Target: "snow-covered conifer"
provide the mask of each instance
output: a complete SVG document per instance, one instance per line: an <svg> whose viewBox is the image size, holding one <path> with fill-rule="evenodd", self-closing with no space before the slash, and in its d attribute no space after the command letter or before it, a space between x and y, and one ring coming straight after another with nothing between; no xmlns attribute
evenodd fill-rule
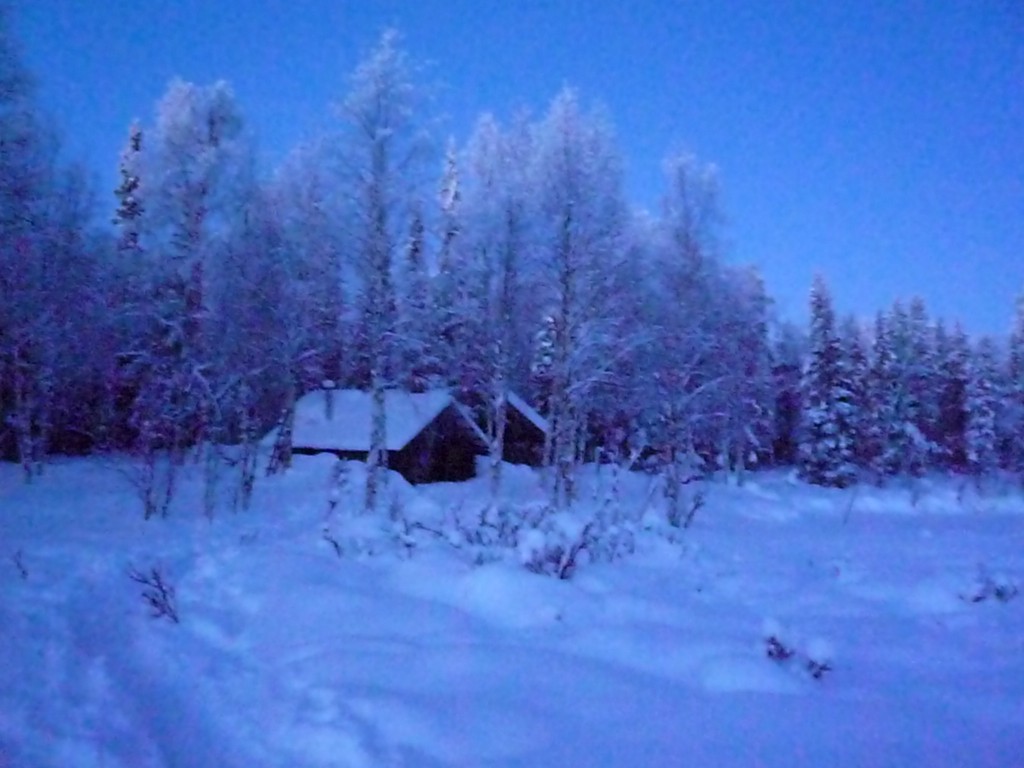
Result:
<svg viewBox="0 0 1024 768"><path fill-rule="evenodd" d="M802 385L802 422L799 460L801 475L811 483L829 486L844 487L853 483L857 476L855 449L856 421L854 394L849 367L843 356L843 349L835 328L834 313L828 289L821 277L817 277L812 287L810 301L810 326L808 360L805 367Z"/></svg>
<svg viewBox="0 0 1024 768"><path fill-rule="evenodd" d="M10 28L7 7L0 7L0 292L0 455L19 460L29 480L41 470L51 434L53 395L55 391L59 328L51 301L56 283L50 238L56 234L51 206L58 194L53 142L41 118L35 99L33 78L23 64Z"/></svg>
<svg viewBox="0 0 1024 768"><path fill-rule="evenodd" d="M992 471L998 467L996 418L997 412L997 395L996 382L998 374L997 352L993 340L984 336L977 344L971 355L965 401L965 408L967 415L964 438L967 467L973 474L981 475Z"/></svg>
<svg viewBox="0 0 1024 768"><path fill-rule="evenodd" d="M924 303L920 297L914 297L911 301L907 318L907 388L916 407L915 424L927 443L925 448L926 454L920 458L922 466L934 464L941 452L938 445L939 421L938 359L934 345L935 333Z"/></svg>
<svg viewBox="0 0 1024 768"><path fill-rule="evenodd" d="M855 455L858 466L868 466L867 447L869 443L868 433L869 429L868 412L869 408L868 389L869 365L863 329L855 317L847 316L843 321L839 330L841 357L848 373L852 407L851 416Z"/></svg>
<svg viewBox="0 0 1024 768"><path fill-rule="evenodd" d="M956 324L952 331L947 332L943 323L936 325L934 346L938 363L938 428L936 438L944 466L961 470L966 467L965 429L967 420L966 401L970 350L967 336L960 325Z"/></svg>
<svg viewBox="0 0 1024 768"><path fill-rule="evenodd" d="M1007 365L1007 373L1005 433L1004 461L1008 469L1017 474L1024 482L1024 292L1017 298L1014 322L1009 341L1009 351Z"/></svg>
<svg viewBox="0 0 1024 768"><path fill-rule="evenodd" d="M113 221L118 230L118 249L124 252L136 253L140 246L140 223L144 210L144 205L141 198L141 165L143 134L142 129L137 123L133 123L130 129L127 144L121 155L119 169L120 183L114 193L118 201Z"/></svg>
<svg viewBox="0 0 1024 768"><path fill-rule="evenodd" d="M774 462L781 464L795 464L797 460L800 422L801 384L802 363L804 356L805 340L794 324L784 324L779 329L773 343L773 390L775 399L772 455Z"/></svg>
<svg viewBox="0 0 1024 768"><path fill-rule="evenodd" d="M905 309L901 302L896 302L888 313L880 315L876 323L870 386L872 465L880 475L919 475L937 456L937 446L925 431L926 423L922 399L933 384L927 350L926 328Z"/></svg>

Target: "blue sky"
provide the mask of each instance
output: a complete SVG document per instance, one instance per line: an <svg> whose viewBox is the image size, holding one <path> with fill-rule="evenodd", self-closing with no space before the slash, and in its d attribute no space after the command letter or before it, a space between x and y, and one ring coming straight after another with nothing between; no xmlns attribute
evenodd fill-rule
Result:
<svg viewBox="0 0 1024 768"><path fill-rule="evenodd" d="M83 3L78 0L15 0L15 21L28 63L40 81L40 96L62 130L68 154L93 171L104 204L128 125L136 117L147 120L169 80L176 76L202 83L229 80L269 162L330 120L330 104L344 92L347 74L388 25L402 30L411 55L430 64L429 77L443 84L437 106L448 115L446 130L463 140L480 111L508 116L523 106L539 112L565 83L609 109L626 159L629 197L639 206L657 206L661 160L668 150L684 149L720 166L730 260L759 266L783 317L802 321L812 275L819 270L828 278L839 310L868 317L897 298L921 294L934 314L961 321L975 334L1007 331L1015 298L1024 288L1024 4L1017 0L772 1L452 0L167 1Z"/></svg>

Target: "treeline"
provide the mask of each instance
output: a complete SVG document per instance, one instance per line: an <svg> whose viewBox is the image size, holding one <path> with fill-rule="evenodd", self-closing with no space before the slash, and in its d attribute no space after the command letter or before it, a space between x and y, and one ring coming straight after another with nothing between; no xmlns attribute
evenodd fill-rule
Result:
<svg viewBox="0 0 1024 768"><path fill-rule="evenodd" d="M878 314L871 328L865 328L850 318L838 329L826 285L819 277L812 288L809 349L805 359L802 379L791 374L789 402L799 404L799 419L794 417L790 448L805 478L817 484L848 486L866 473L875 478L898 475L916 476L935 469L982 475L1002 468L1024 478L1024 295L1018 300L1015 319L1007 346L987 337L971 341L960 326L930 320L923 302L916 299L907 306L897 302L889 311Z"/></svg>
<svg viewBox="0 0 1024 768"><path fill-rule="evenodd" d="M297 148L271 173L259 168L240 108L227 84L171 83L150 122L129 127L108 227L93 227L91 199L79 175L62 168L10 36L3 30L0 42L0 452L34 476L48 454L121 451L137 457L147 514L158 511L173 491L174 467L193 456L216 475L227 444L245 496L254 482L256 445L269 427L287 424L295 399L326 381L374 392L375 412L366 505L375 506L385 457L384 389L451 387L476 408L491 438L494 482L500 484L506 393L516 390L537 404L553 425L547 449L554 505L571 503L577 464L598 457L653 463L673 489L699 468L798 462L810 481L844 485L866 467L887 475L939 466L982 471L1002 462L1016 467L1020 457L1021 328L1009 359L990 341L976 345L927 321L919 304L884 316L872 336L848 325L836 331L823 286L816 287L810 341L771 322L770 301L756 270L726 265L718 240L720 218L714 169L683 155L666 160L663 206L656 216L634 212L623 195L622 160L608 121L565 89L540 117L479 118L465 146L440 149L428 130L435 122L416 68L390 32L351 74L332 130ZM991 450L980 435L990 422Z"/></svg>

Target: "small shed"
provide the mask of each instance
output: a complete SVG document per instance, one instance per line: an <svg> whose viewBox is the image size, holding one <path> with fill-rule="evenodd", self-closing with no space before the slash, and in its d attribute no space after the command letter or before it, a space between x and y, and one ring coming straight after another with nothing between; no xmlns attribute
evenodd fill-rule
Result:
<svg viewBox="0 0 1024 768"><path fill-rule="evenodd" d="M385 396L387 466L401 473L410 483L417 483L467 480L475 475L476 456L487 454L487 440L464 407L446 390L432 390L421 394L389 389ZM296 403L292 439L293 451L298 454L331 453L348 460L366 460L369 452L372 427L372 398L370 393L357 390L339 390L325 389L307 394Z"/></svg>
<svg viewBox="0 0 1024 768"><path fill-rule="evenodd" d="M505 461L515 464L523 464L536 467L543 465L545 444L548 431L548 423L537 411L524 400L513 392L509 392L506 401L506 425L503 456Z"/></svg>

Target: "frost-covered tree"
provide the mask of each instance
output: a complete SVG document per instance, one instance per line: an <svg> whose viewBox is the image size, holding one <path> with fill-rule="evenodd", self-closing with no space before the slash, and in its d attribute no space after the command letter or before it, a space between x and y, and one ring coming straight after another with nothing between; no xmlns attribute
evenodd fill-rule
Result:
<svg viewBox="0 0 1024 768"><path fill-rule="evenodd" d="M800 446L800 469L802 477L811 483L829 486L844 487L854 483L857 475L855 447L857 418L854 387L848 361L844 358L842 344L836 332L831 299L823 279L818 276L812 286L810 304L809 357L805 367L802 385L802 434Z"/></svg>
<svg viewBox="0 0 1024 768"><path fill-rule="evenodd" d="M240 220L234 225L220 255L222 276L212 284L211 302L222 332L215 345L217 379L217 418L215 438L231 444L236 481L233 498L236 505L247 506L255 483L259 440L267 426L276 422L287 430L288 419L281 416L282 409L293 406L297 388L314 359L313 337L306 312L309 285L300 280L295 255L289 249L282 220L271 192L253 187L247 194ZM288 464L290 444L273 461Z"/></svg>
<svg viewBox="0 0 1024 768"><path fill-rule="evenodd" d="M295 308L293 341L291 390L297 396L327 380L337 383L365 384L353 367L356 356L355 322L346 323L346 310L353 308L354 280L352 265L344 263L343 227L347 220L348 202L330 143L322 141L301 146L289 155L268 187L275 216L280 222L282 240L294 295L301 298L301 306ZM286 420L295 398L288 395L282 409Z"/></svg>
<svg viewBox="0 0 1024 768"><path fill-rule="evenodd" d="M906 365L907 387L916 406L915 425L926 441L925 449L926 454L920 458L923 466L933 464L940 452L937 440L939 429L938 359L934 346L935 332L924 303L920 297L915 297L910 301L906 331Z"/></svg>
<svg viewBox="0 0 1024 768"><path fill-rule="evenodd" d="M251 179L251 157L239 110L229 87L223 82L203 87L177 80L172 82L157 106L155 126L145 146L129 137L130 170L119 188L119 211L131 210L131 218L118 213L121 245L130 245L134 266L131 336L122 352L133 397L129 422L143 470L141 484L146 515L166 510L173 488L174 469L191 446L206 446L208 478L212 482L216 462L211 443L226 439L225 400L237 378L223 367L220 346L237 328L220 326L215 298L232 295L223 285L238 276L223 261L229 234L242 217ZM126 185L134 198L141 186L145 207L127 206ZM165 474L160 480L155 476L162 461Z"/></svg>
<svg viewBox="0 0 1024 768"><path fill-rule="evenodd" d="M422 205L414 202L410 215L409 230L400 251L398 290L396 343L399 369L397 379L402 386L411 391L418 392L439 384L443 376L433 333L435 329L432 288L427 261L426 227Z"/></svg>
<svg viewBox="0 0 1024 768"><path fill-rule="evenodd" d="M522 282L522 273L531 231L528 169L531 161L532 138L527 126L521 121L504 130L492 116L484 116L478 123L470 142L467 153L470 176L466 185L465 206L466 233L463 242L464 250L471 255L466 266L476 277L469 282L478 288L471 306L475 308L478 343L475 349L466 351L479 358L482 390L477 393L490 443L490 465L492 497L496 496L500 485L507 423L507 404L510 393L525 377L516 375L516 369L528 365L524 353L533 324L523 321L530 313ZM471 327L467 317L464 327ZM554 344L554 334L547 339Z"/></svg>
<svg viewBox="0 0 1024 768"><path fill-rule="evenodd" d="M467 222L464 199L465 180L460 164L460 158L453 141L448 142L438 192L439 204L437 274L435 285L435 335L439 364L447 385L464 399L478 397L483 386L483 350L486 345L481 336L485 325L483 314L484 288L482 284L485 259L467 240L470 231L480 228Z"/></svg>
<svg viewBox="0 0 1024 768"><path fill-rule="evenodd" d="M946 331L944 323L936 324L934 345L937 360L938 424L936 438L944 466L961 470L967 465L965 438L967 415L966 397L968 384L970 350L967 336L960 325L956 324L951 332Z"/></svg>
<svg viewBox="0 0 1024 768"><path fill-rule="evenodd" d="M641 341L621 364L619 375L631 382L627 397L618 392L618 411L611 411L609 424L612 435L625 431L632 443L641 438L651 447L649 462L656 464L663 477L670 517L681 499L679 486L711 467L736 472L740 478L745 467L769 457L773 447L775 400L768 330L768 300L759 275L753 270L723 266L719 233L721 219L716 170L683 153L670 156L664 164L667 186L660 218L651 222L641 215L633 221L626 280L638 287L620 289L625 328L630 329L632 339Z"/></svg>
<svg viewBox="0 0 1024 768"><path fill-rule="evenodd" d="M772 459L779 464L796 464L798 453L801 394L800 390L803 360L805 355L805 339L794 324L784 324L778 330L773 343L773 392L775 396Z"/></svg>
<svg viewBox="0 0 1024 768"><path fill-rule="evenodd" d="M585 444L589 397L599 380L607 373L615 352L608 277L613 271L624 225L620 162L610 130L600 116L584 111L574 91L565 90L555 98L546 116L537 127L537 146L533 154L532 183L538 207L538 229L532 274L526 288L542 294L553 322L553 337L549 418L551 430L548 460L552 467L551 500L557 509L569 505L575 498L575 472Z"/></svg>
<svg viewBox="0 0 1024 768"><path fill-rule="evenodd" d="M276 176L251 202L255 214L246 218L251 223L240 231L242 251L251 245L269 261L259 271L273 274L262 283L264 321L260 327L271 328L262 344L266 367L264 389L267 393L268 420L277 423L275 445L267 471L273 472L290 466L294 406L299 396L324 382L357 384L357 373L344 363L354 358L354 323L345 323L345 271L341 256L340 205L319 154L306 146L289 157Z"/></svg>
<svg viewBox="0 0 1024 768"><path fill-rule="evenodd" d="M1024 292L1017 298L1015 316L1009 341L1009 351L1007 363L1007 379L1005 410L1005 419L1004 462L1009 470L1017 474L1024 482Z"/></svg>
<svg viewBox="0 0 1024 768"><path fill-rule="evenodd" d="M938 451L936 444L925 431L928 424L925 398L936 399L928 392L933 383L927 348L927 327L905 309L901 302L896 302L889 313L881 314L876 322L870 387L871 413L872 465L880 475L919 475L932 462Z"/></svg>
<svg viewBox="0 0 1024 768"><path fill-rule="evenodd" d="M134 341L140 323L146 315L150 295L147 290L151 266L143 245L146 216L145 191L143 187L145 133L136 121L131 127L119 160L118 175L120 181L114 192L116 204L112 221L115 239L109 261L109 290L108 341L102 401L106 411L101 442L104 448L128 449L134 440L127 411L139 392L141 372L137 363L137 350L142 348Z"/></svg>
<svg viewBox="0 0 1024 768"><path fill-rule="evenodd" d="M387 463L385 389L396 381L397 292L395 278L398 247L409 228L408 219L412 188L421 177L426 141L415 114L423 93L414 85L414 67L400 45L396 32L388 31L352 74L348 92L338 109L344 130L339 143L346 175L343 181L350 196L350 236L361 279L361 314L367 346L369 382L373 407L365 506L369 510L376 509Z"/></svg>
<svg viewBox="0 0 1024 768"><path fill-rule="evenodd" d="M11 33L6 7L0 7L0 453L21 462L28 480L41 470L43 460L50 448L58 364L58 342L62 324L58 314L67 307L70 297L60 295L68 285L54 263L61 255L53 247L58 231L53 208L59 203L58 172L55 162L55 143L40 116L35 100L33 79L21 61L20 53Z"/></svg>
<svg viewBox="0 0 1024 768"><path fill-rule="evenodd" d="M94 202L83 174L75 170L56 169L54 191L48 207L45 240L45 268L42 294L44 305L49 307L45 320L50 334L48 360L51 367L52 385L45 402L48 413L44 430L39 433L41 449L49 453L77 453L91 449L102 438L104 411L101 393L110 348L109 329L110 302L106 282L107 272L103 257L107 255L107 240L96 235L91 225Z"/></svg>
<svg viewBox="0 0 1024 768"><path fill-rule="evenodd" d="M894 393L898 387L895 351L893 347L889 319L884 312L879 311L876 315L873 328L870 369L868 383L868 399L870 406L866 420L868 442L866 452L869 465L878 475L887 475L896 472L895 459L889 443L891 427L896 417Z"/></svg>
<svg viewBox="0 0 1024 768"><path fill-rule="evenodd" d="M860 466L867 466L866 447L869 443L868 434L868 412L869 408L868 389L869 365L864 330L854 316L847 316L842 322L838 330L841 349L841 357L848 376L852 408L851 420L856 463Z"/></svg>
<svg viewBox="0 0 1024 768"><path fill-rule="evenodd" d="M532 353L530 367L530 375L531 389L541 410L546 413L550 413L553 375L555 340L555 318L549 314L543 317L539 327L535 333L531 349Z"/></svg>
<svg viewBox="0 0 1024 768"><path fill-rule="evenodd" d="M967 468L972 474L979 475L989 473L998 467L996 419L998 395L996 385L998 374L997 352L993 340L984 336L977 344L971 356L965 400L965 408L967 415L964 438Z"/></svg>
<svg viewBox="0 0 1024 768"><path fill-rule="evenodd" d="M722 416L718 451L722 468L730 468L741 481L745 467L755 466L770 454L772 438L774 407L774 395L772 391L772 361L768 325L768 299L761 276L754 270L733 270L727 274L731 311L722 312L726 321L719 332L724 342L721 349L724 364L728 366L730 372L723 372L722 386L717 393Z"/></svg>
<svg viewBox="0 0 1024 768"><path fill-rule="evenodd" d="M717 378L713 383L700 373L713 358L714 330L718 269L716 248L717 188L714 168L700 165L691 155L673 155L663 163L667 186L662 203L662 216L649 236L652 242L649 284L644 288L653 293L653 316L646 319L654 331L656 342L649 347L653 357L641 365L650 368L655 385L650 404L660 411L645 418L654 430L654 443L669 447L670 454L692 452L711 400L710 389L718 384Z"/></svg>
<svg viewBox="0 0 1024 768"><path fill-rule="evenodd" d="M129 137L121 155L118 171L120 182L114 193L118 202L113 219L117 232L119 250L135 256L140 249L140 224L145 208L141 195L141 176L143 133L141 126L137 123L133 123L129 131Z"/></svg>

